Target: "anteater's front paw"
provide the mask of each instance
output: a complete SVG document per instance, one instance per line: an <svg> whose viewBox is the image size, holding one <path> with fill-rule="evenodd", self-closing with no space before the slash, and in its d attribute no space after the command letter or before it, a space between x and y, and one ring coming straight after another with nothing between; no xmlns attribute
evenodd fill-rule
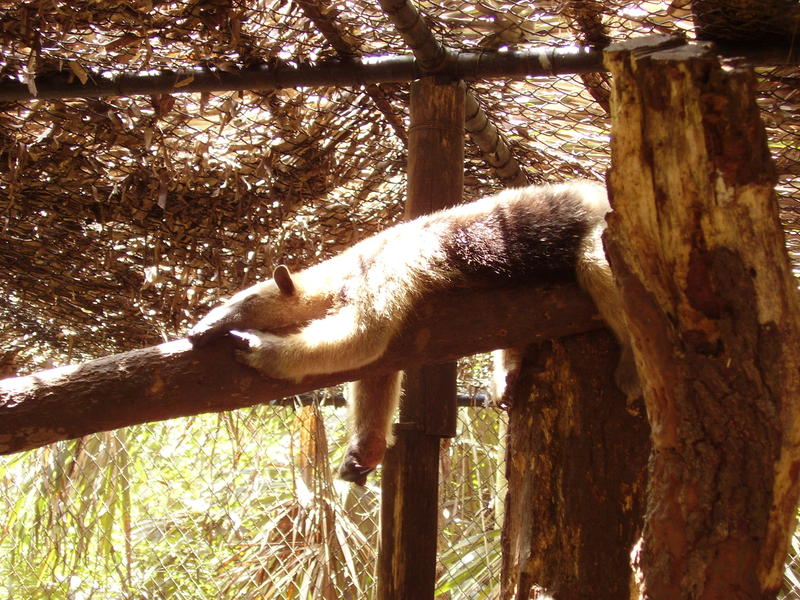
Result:
<svg viewBox="0 0 800 600"><path fill-rule="evenodd" d="M268 333L252 330L231 330L230 334L236 348L235 354L238 361L254 368L267 377L282 379L288 378L282 365L284 338Z"/></svg>
<svg viewBox="0 0 800 600"><path fill-rule="evenodd" d="M187 336L194 347L201 347L214 340L223 336L233 329L240 328L246 326L243 322L238 311L232 306L228 304L223 304L213 309L191 328Z"/></svg>
<svg viewBox="0 0 800 600"><path fill-rule="evenodd" d="M224 321L215 319L213 314L204 318L189 330L187 337L194 347L200 347L205 345L211 341L224 335L228 330L225 325Z"/></svg>

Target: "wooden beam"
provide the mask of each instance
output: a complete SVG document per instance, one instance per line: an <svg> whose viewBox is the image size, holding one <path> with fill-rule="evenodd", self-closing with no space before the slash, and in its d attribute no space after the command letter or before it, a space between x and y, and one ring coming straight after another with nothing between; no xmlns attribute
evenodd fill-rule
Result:
<svg viewBox="0 0 800 600"><path fill-rule="evenodd" d="M267 379L234 360L232 345L227 339L195 351L186 339L73 365L0 381L0 454L7 454L93 433L146 422L246 407L360 378L368 374L399 370L414 365L435 363L501 347L525 344L530 339L545 339L600 326L591 301L574 285L550 287L527 286L503 289L454 289L424 298L400 336L393 341L384 356L372 364L355 371L308 377L299 382Z"/></svg>

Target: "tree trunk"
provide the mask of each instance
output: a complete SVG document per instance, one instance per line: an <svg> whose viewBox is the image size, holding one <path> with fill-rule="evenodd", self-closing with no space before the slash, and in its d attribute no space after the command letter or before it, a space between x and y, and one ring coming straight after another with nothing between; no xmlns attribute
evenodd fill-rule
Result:
<svg viewBox="0 0 800 600"><path fill-rule="evenodd" d="M788 539L794 527L800 459L800 307L778 219L773 167L753 93L754 79L749 69L721 66L702 44L674 47L672 40L653 39L610 46L605 61L613 75L612 114L612 166L609 181L613 209L606 238L607 253L623 293L653 437L645 529L639 561L645 598L672 600L682 599L772 598L779 587Z"/></svg>
<svg viewBox="0 0 800 600"><path fill-rule="evenodd" d="M631 582L630 552L641 531L645 485L645 467L649 451L649 431L641 398L626 398L616 387L613 378L618 352L614 337L604 329L530 347L512 393L509 412L508 489L503 541L502 600L520 600L542 596L562 600L617 600L629 597Z"/></svg>

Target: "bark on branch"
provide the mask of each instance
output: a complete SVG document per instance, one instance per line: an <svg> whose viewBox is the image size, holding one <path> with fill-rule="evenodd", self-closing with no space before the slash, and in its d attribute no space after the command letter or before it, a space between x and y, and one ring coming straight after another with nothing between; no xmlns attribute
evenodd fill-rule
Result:
<svg viewBox="0 0 800 600"><path fill-rule="evenodd" d="M185 339L30 375L0 381L0 454L9 454L96 432L152 421L246 407L380 373L428 363L442 362L471 354L594 329L601 325L591 302L574 284L551 287L529 286L505 289L459 289L432 295L421 303L416 313L379 361L354 371L307 377L299 382L268 379L235 362L231 345L227 340L195 351Z"/></svg>

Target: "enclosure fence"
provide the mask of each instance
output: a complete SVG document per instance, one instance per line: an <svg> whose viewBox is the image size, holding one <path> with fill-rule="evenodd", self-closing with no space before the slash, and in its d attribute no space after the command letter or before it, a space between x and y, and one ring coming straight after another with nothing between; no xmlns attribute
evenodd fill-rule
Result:
<svg viewBox="0 0 800 600"><path fill-rule="evenodd" d="M363 488L334 479L347 439L344 409L326 405L325 393L319 393L319 403L291 406L268 406L115 430L0 459L0 597L12 599L126 599L371 598L375 588L375 561L378 550L380 471ZM495 598L499 584L504 465L504 412L480 405L459 410L458 437L443 442L439 517L440 523L437 598Z"/></svg>

